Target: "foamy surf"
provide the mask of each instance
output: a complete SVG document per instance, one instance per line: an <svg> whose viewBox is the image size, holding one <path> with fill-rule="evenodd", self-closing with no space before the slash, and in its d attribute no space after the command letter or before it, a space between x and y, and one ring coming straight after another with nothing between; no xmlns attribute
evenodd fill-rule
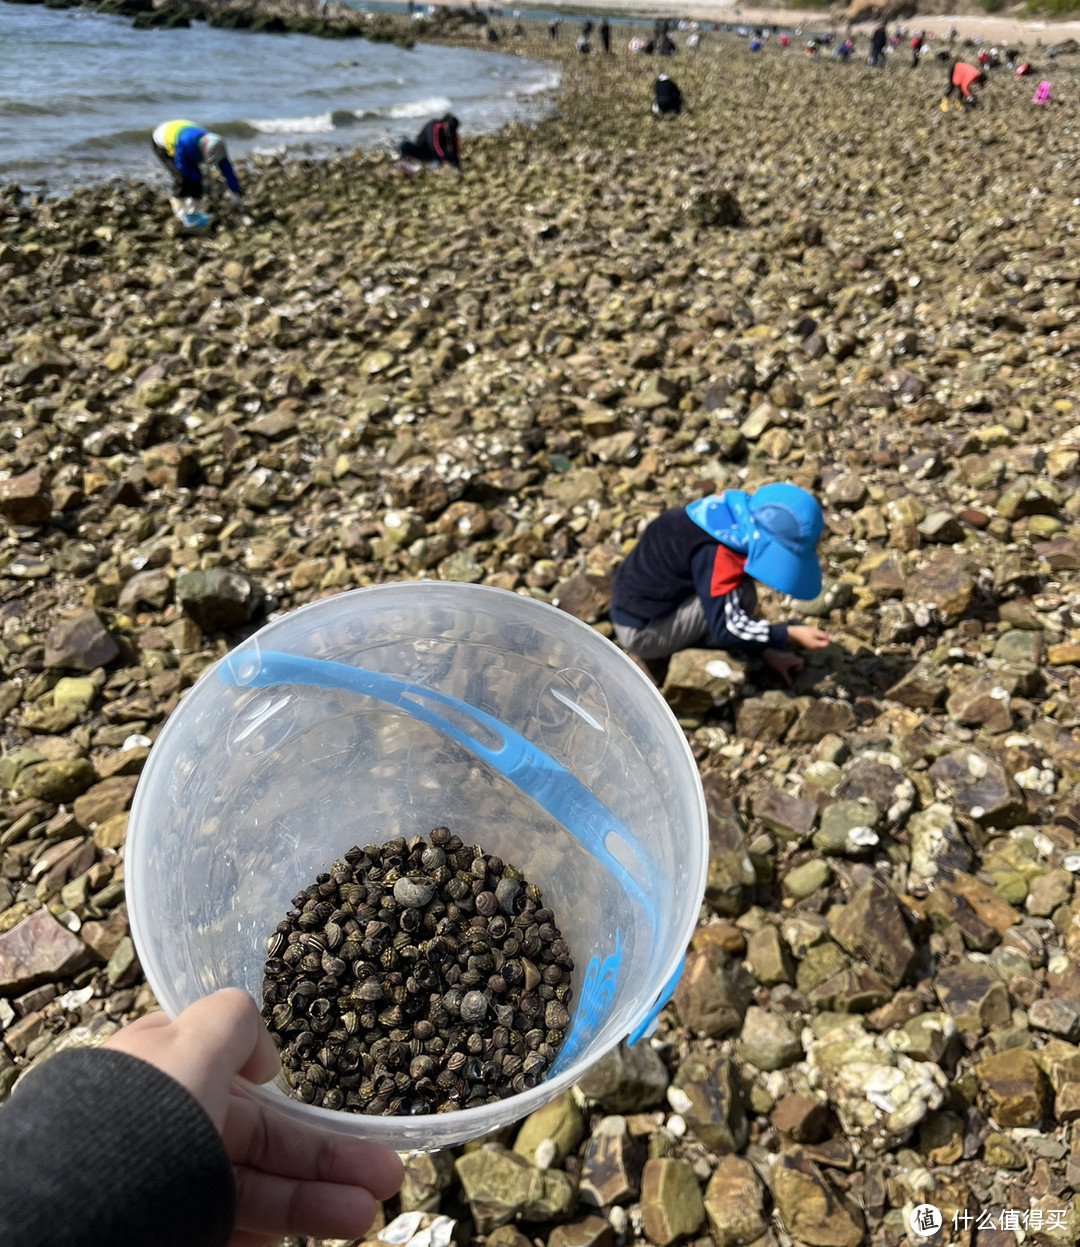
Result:
<svg viewBox="0 0 1080 1247"><path fill-rule="evenodd" d="M247 119L245 124L258 134L309 134L328 133L335 128L333 115L330 111L316 115L290 118Z"/></svg>

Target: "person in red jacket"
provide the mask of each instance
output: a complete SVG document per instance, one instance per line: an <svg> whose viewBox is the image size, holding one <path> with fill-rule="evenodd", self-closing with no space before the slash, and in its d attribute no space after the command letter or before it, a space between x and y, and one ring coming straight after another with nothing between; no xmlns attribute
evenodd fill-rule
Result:
<svg viewBox="0 0 1080 1247"><path fill-rule="evenodd" d="M942 103L942 111L946 110L951 96L956 93L956 107L960 108L965 104L973 105L977 102L970 87L984 84L987 76L975 66L955 60L950 68L947 88Z"/></svg>

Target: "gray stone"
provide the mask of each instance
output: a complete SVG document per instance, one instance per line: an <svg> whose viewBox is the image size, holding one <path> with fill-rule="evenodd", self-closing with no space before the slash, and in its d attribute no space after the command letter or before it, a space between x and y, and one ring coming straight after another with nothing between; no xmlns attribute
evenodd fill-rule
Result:
<svg viewBox="0 0 1080 1247"><path fill-rule="evenodd" d="M586 1072L578 1082L579 1089L608 1113L630 1113L644 1111L662 1101L669 1084L668 1070L661 1058L646 1040L631 1046L622 1043L610 1051Z"/></svg>
<svg viewBox="0 0 1080 1247"><path fill-rule="evenodd" d="M644 1169L641 1186L641 1208L645 1237L657 1247L665 1247L697 1233L705 1220L705 1210L694 1169L687 1160L673 1158L650 1159Z"/></svg>
<svg viewBox="0 0 1080 1247"><path fill-rule="evenodd" d="M802 1043L790 1025L783 1017L752 1005L747 1011L736 1047L739 1055L743 1060L763 1071L772 1071L782 1069L800 1060L803 1054Z"/></svg>
<svg viewBox="0 0 1080 1247"><path fill-rule="evenodd" d="M497 1145L489 1145L459 1157L454 1166L478 1232L484 1234L518 1217L526 1221L542 1221L564 1217L573 1209L577 1194L576 1183L562 1170L541 1170L531 1165L523 1158Z"/></svg>
<svg viewBox="0 0 1080 1247"><path fill-rule="evenodd" d="M935 989L943 1008L955 1022L959 1029L977 1034L988 1028L1006 1025L1011 1015L1008 993L994 969L987 964L966 959L940 969L934 983Z"/></svg>
<svg viewBox="0 0 1080 1247"><path fill-rule="evenodd" d="M859 957L881 973L890 986L897 987L903 981L916 952L896 897L886 885L875 877L868 880L855 894L831 923L833 936L847 951Z"/></svg>
<svg viewBox="0 0 1080 1247"><path fill-rule="evenodd" d="M704 1195L704 1206L711 1235L717 1247L746 1247L764 1236L768 1227L768 1221L764 1208L764 1188L753 1166L743 1158L729 1155L721 1157L710 1179Z"/></svg>
<svg viewBox="0 0 1080 1247"><path fill-rule="evenodd" d="M44 660L46 667L54 669L70 669L88 672L111 663L120 651L117 643L94 610L83 610L60 618L47 635Z"/></svg>
<svg viewBox="0 0 1080 1247"><path fill-rule="evenodd" d="M688 953L683 973L673 993L673 1001L684 1026L698 1037L717 1037L739 1029L754 990L753 980L740 964L714 944L702 950Z"/></svg>
<svg viewBox="0 0 1080 1247"><path fill-rule="evenodd" d="M937 759L929 769L930 778L951 796L957 808L975 821L990 827L1008 827L1021 820L1025 812L1023 795L1000 761L993 754L968 746L963 746Z"/></svg>
<svg viewBox="0 0 1080 1247"><path fill-rule="evenodd" d="M811 802L781 791L773 786L759 793L753 799L752 808L754 816L762 821L773 832L787 842L799 844L806 840L812 831L817 820L817 807Z"/></svg>
<svg viewBox="0 0 1080 1247"><path fill-rule="evenodd" d="M602 1119L593 1130L583 1157L579 1188L579 1199L585 1204L602 1207L628 1202L637 1198L640 1189L642 1169L645 1159L644 1149L629 1134L625 1118L621 1116L609 1116Z"/></svg>
<svg viewBox="0 0 1080 1247"><path fill-rule="evenodd" d="M521 1125L513 1145L513 1151L522 1156L531 1164L537 1164L537 1149L546 1141L550 1141L551 1158L548 1166L561 1166L566 1157L575 1151L585 1136L586 1124L582 1112L571 1092L566 1091L546 1105L530 1114Z"/></svg>
<svg viewBox="0 0 1080 1247"><path fill-rule="evenodd" d="M176 599L184 613L196 623L204 632L213 633L241 626L253 620L264 607L265 600L262 590L244 573L225 567L216 567L208 569L186 572L178 576L175 587Z"/></svg>
<svg viewBox="0 0 1080 1247"><path fill-rule="evenodd" d="M721 1155L741 1151L747 1141L748 1127L739 1093L738 1082L733 1064L728 1057L713 1054L704 1057L692 1056L683 1061L673 1085L685 1098L680 1100L683 1118L706 1146Z"/></svg>
<svg viewBox="0 0 1080 1247"><path fill-rule="evenodd" d="M829 855L863 856L871 852L878 844L880 838L875 830L882 817L878 808L868 802L851 800L834 802L822 812L818 830L811 839L815 849Z"/></svg>

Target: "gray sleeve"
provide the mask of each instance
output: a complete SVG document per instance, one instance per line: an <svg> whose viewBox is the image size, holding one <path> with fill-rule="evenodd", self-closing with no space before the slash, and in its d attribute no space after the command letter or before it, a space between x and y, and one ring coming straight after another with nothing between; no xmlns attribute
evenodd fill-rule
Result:
<svg viewBox="0 0 1080 1247"><path fill-rule="evenodd" d="M226 1247L234 1224L235 1190L230 1161L211 1119L183 1086L148 1063L109 1049L84 1049L60 1053L26 1076L0 1111L0 1243L10 1247Z"/></svg>

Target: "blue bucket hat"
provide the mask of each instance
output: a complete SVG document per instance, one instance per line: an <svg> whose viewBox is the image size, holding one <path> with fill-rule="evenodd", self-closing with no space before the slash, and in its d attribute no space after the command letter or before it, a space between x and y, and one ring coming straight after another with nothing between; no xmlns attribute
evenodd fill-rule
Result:
<svg viewBox="0 0 1080 1247"><path fill-rule="evenodd" d="M685 508L687 515L701 528L722 544L746 556L745 573L778 591L800 600L810 600L820 593L823 579L815 548L825 526L820 507L811 494L797 486L784 483L773 483L760 488L750 495L736 489L703 498Z"/></svg>

